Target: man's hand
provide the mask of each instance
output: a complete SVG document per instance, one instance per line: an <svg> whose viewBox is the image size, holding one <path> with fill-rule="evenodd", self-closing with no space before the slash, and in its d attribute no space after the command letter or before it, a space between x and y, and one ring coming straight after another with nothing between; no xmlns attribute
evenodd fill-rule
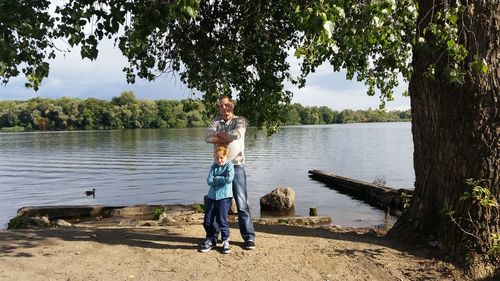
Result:
<svg viewBox="0 0 500 281"><path fill-rule="evenodd" d="M222 142L227 143L231 142L231 139L230 141L229 136L227 132L218 132L215 134Z"/></svg>
<svg viewBox="0 0 500 281"><path fill-rule="evenodd" d="M217 145L222 145L227 146L231 141L229 138L227 133L219 132L215 133L214 133L210 139L210 142Z"/></svg>

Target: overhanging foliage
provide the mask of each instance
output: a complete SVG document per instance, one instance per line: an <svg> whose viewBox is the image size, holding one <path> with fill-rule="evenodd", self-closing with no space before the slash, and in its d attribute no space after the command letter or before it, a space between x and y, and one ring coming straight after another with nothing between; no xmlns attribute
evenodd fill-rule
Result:
<svg viewBox="0 0 500 281"><path fill-rule="evenodd" d="M22 72L28 79L27 85L37 90L49 72L48 61L57 55L54 39L65 39L70 46L80 45L82 58L95 59L98 55L97 45L105 37L114 39L131 64L124 69L128 83L138 78L152 80L162 73L176 71L189 88L203 92L206 102L214 102L219 94L230 94L238 97L239 114L247 116L251 123L259 127L266 126L272 133L283 113L280 104L290 104L292 94L284 85L297 84L304 86L306 76L327 60L335 71L347 69L347 78L366 82L370 96L379 88L382 103L393 98L393 89L398 83L398 73L408 80L411 72L409 61L416 12L412 0L399 1L383 0L374 1L342 0L328 1L210 1L189 0L163 1L129 1L125 0L71 1L51 7L49 1L28 0L21 2L9 0L2 2L0 32L3 36L0 45L0 75L5 83ZM293 74L287 58L292 51L302 60L301 73Z"/></svg>

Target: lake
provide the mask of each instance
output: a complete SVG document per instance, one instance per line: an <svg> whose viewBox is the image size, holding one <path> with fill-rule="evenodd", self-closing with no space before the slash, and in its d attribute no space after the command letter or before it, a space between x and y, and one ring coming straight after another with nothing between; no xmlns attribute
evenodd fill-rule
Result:
<svg viewBox="0 0 500 281"><path fill-rule="evenodd" d="M185 129L153 129L133 130L0 133L0 228L5 228L9 219L15 216L17 209L26 206L99 204L107 205L156 204L188 204L201 202L208 189L206 178L212 159L212 147L204 142L205 128ZM399 188L413 188L414 179L411 122L399 123L342 124L282 127L276 135L268 137L261 131L249 127L246 137L246 165L249 199L254 217L261 216L259 198L280 186L291 186L296 192L295 215L308 215L309 207L316 207L319 215L332 216L332 224L344 226L372 226L392 222L385 218L384 213L366 204L329 188L325 184L309 179L308 170L317 169L372 183L375 178L385 178L387 186ZM84 191L96 188L96 198L85 196Z"/></svg>

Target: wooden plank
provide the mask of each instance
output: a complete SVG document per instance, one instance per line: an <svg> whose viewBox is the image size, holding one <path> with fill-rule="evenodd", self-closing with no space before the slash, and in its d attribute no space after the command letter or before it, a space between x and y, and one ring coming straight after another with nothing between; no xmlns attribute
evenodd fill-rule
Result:
<svg viewBox="0 0 500 281"><path fill-rule="evenodd" d="M340 176L333 173L328 173L318 170L309 170L309 176L313 179L323 182L328 186L342 193L350 195L355 199L359 199L379 209L390 212L395 215L399 215L403 209L406 200L409 200L413 193L413 190L405 189L401 188L399 189L376 185L371 183Z"/></svg>

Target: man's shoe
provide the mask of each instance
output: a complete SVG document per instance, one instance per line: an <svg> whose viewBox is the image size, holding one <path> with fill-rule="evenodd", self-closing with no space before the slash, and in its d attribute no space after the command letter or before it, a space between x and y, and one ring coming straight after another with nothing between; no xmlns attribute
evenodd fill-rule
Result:
<svg viewBox="0 0 500 281"><path fill-rule="evenodd" d="M205 240L200 246L198 250L200 252L205 253L211 250L215 245L216 244L215 241Z"/></svg>
<svg viewBox="0 0 500 281"><path fill-rule="evenodd" d="M245 249L250 250L256 249L255 248L256 246L254 241L252 240L247 240L247 242L246 240L244 244L245 248Z"/></svg>
<svg viewBox="0 0 500 281"><path fill-rule="evenodd" d="M227 254L231 253L231 245L229 244L229 240L226 240L222 242L222 252L223 254Z"/></svg>

